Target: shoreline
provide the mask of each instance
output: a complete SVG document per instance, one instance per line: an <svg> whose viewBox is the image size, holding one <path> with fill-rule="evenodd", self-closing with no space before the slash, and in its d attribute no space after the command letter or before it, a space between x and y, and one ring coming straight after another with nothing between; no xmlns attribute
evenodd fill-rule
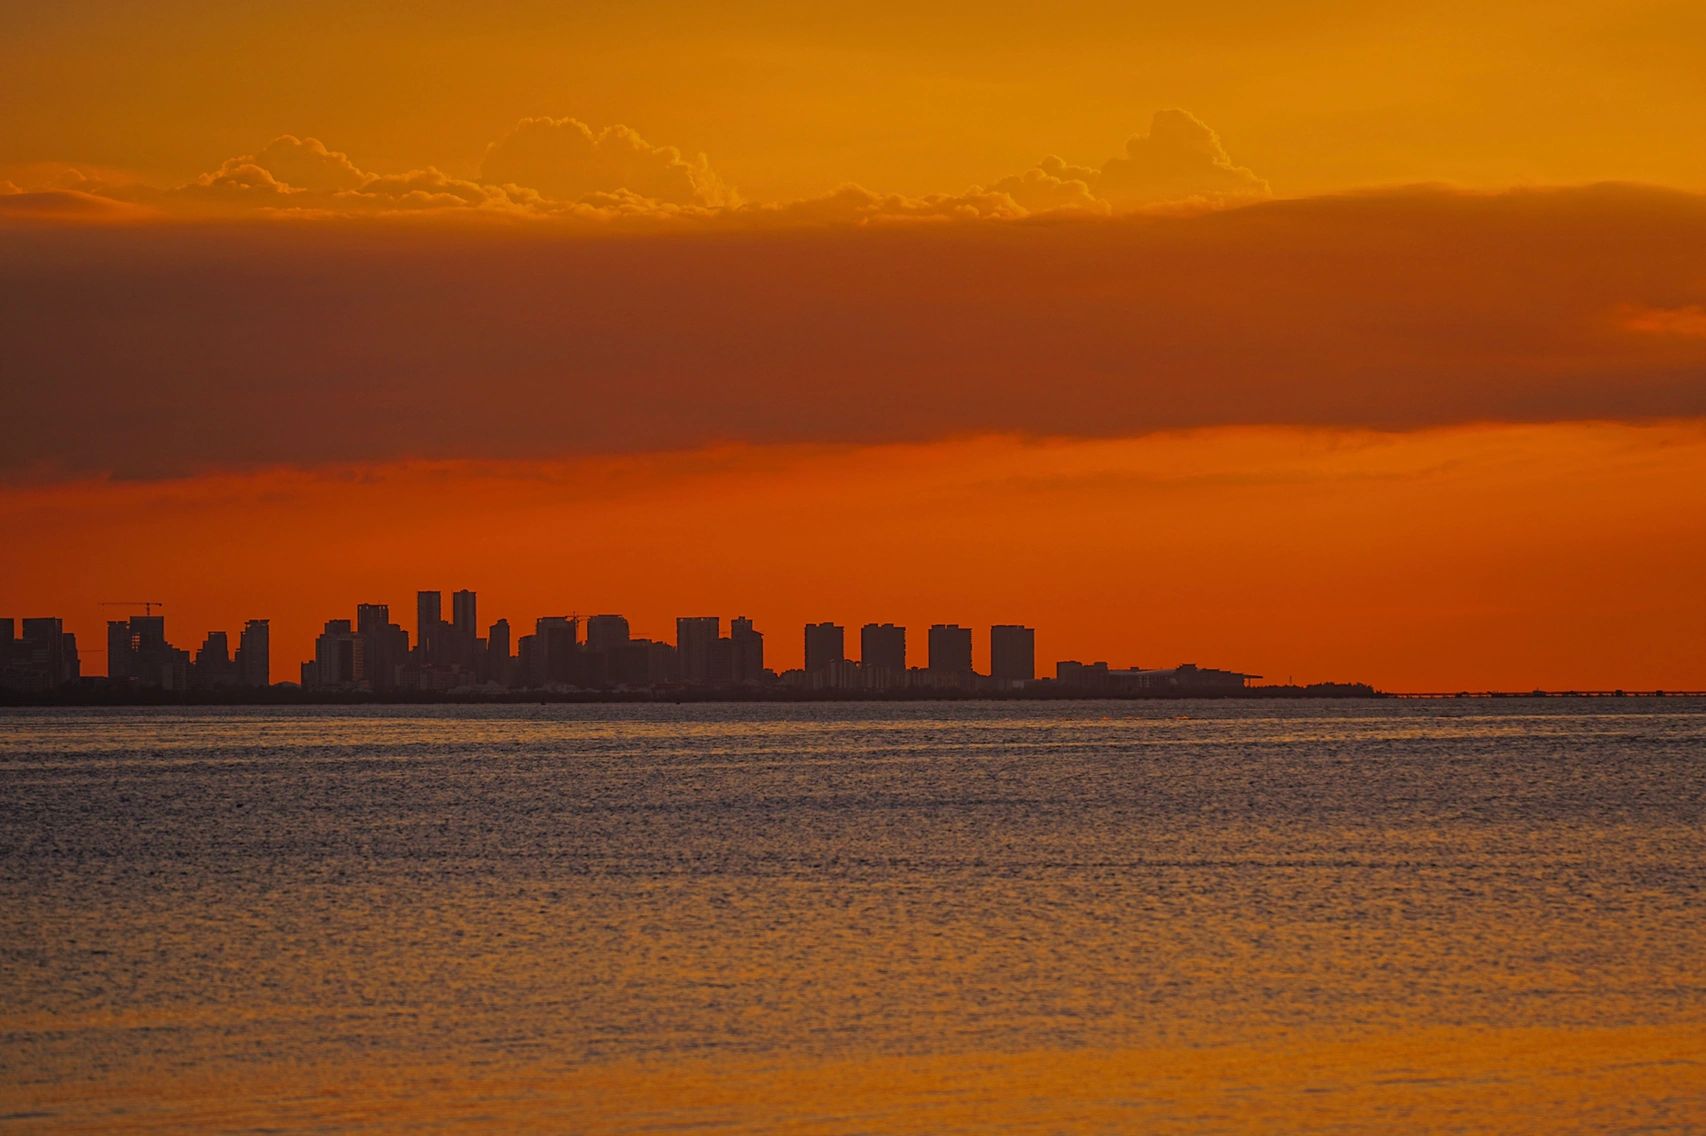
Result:
<svg viewBox="0 0 1706 1136"><path fill-rule="evenodd" d="M1482 700L1541 699L1612 700L1706 697L1706 692L1669 690L1393 692L1367 689L1288 687L1253 688L1234 692L1104 692L1077 690L1013 691L1009 692L932 690L894 692L750 690L707 688L660 691L559 691L332 693L285 687L266 691L195 692L86 690L50 692L0 692L0 708L203 707L526 705L567 704L597 705L658 704L798 704L957 702L1055 702L1072 701L1139 702L1231 701Z"/></svg>

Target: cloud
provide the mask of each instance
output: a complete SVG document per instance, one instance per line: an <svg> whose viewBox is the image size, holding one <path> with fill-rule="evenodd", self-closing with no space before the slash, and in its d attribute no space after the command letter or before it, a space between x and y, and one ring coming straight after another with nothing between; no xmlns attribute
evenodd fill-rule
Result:
<svg viewBox="0 0 1706 1136"><path fill-rule="evenodd" d="M1149 206L1186 203L1220 206L1248 203L1271 196L1269 184L1247 168L1233 164L1215 131L1185 110L1174 108L1155 112L1148 134L1132 135L1126 142L1124 155L1110 159L1099 169L1072 166L1052 155L1028 171L994 182L988 189L1008 194L1029 213L1063 209L1122 212Z"/></svg>
<svg viewBox="0 0 1706 1136"><path fill-rule="evenodd" d="M1203 198L1217 203L1270 196L1270 186L1247 168L1232 164L1215 131L1181 108L1155 112L1148 135L1134 135L1126 142L1126 153L1105 163L1095 184L1097 194L1117 205L1135 205Z"/></svg>
<svg viewBox="0 0 1706 1136"><path fill-rule="evenodd" d="M497 187L452 177L432 167L406 173L372 176L356 187L340 191L335 198L340 202L389 209L527 208L539 204L538 195L515 187Z"/></svg>
<svg viewBox="0 0 1706 1136"><path fill-rule="evenodd" d="M628 126L614 125L597 131L573 118L526 117L487 150L481 168L482 182L531 188L549 199L574 202L595 194L623 191L673 206L722 206L736 203L736 195L711 168L703 153L689 160L674 146L653 146Z"/></svg>
<svg viewBox="0 0 1706 1136"><path fill-rule="evenodd" d="M107 197L75 190L60 189L28 191L9 181L0 182L0 225L61 224L106 224L142 220L152 215L148 209Z"/></svg>
<svg viewBox="0 0 1706 1136"><path fill-rule="evenodd" d="M1063 210L1078 210L1103 213L1111 211L1108 202L1098 197L1090 185L1100 177L1098 171L1069 166L1059 157L1049 156L1031 170L999 180L987 188L991 191L1008 195L1024 212L1035 213Z"/></svg>
<svg viewBox="0 0 1706 1136"><path fill-rule="evenodd" d="M1692 304L1675 308L1625 308L1622 312L1622 325L1625 329L1644 334L1690 338L1706 338L1706 305Z"/></svg>
<svg viewBox="0 0 1706 1136"><path fill-rule="evenodd" d="M205 184L218 184L223 177L253 168L265 171L276 181L297 190L328 192L354 189L371 179L372 175L356 167L346 154L328 149L320 140L286 134L276 138L256 154L229 159L218 171L201 179Z"/></svg>
<svg viewBox="0 0 1706 1136"><path fill-rule="evenodd" d="M487 151L486 167L497 172L469 180L432 167L392 173L370 172L316 138L283 134L255 153L236 156L182 186L167 191L132 189L123 196L157 201L168 207L205 206L221 213L254 209L297 218L432 212L465 216L478 215L609 221L712 216L738 200L701 158L689 162L673 147L650 146L628 127L616 125L597 132L572 119L525 119Z"/></svg>
<svg viewBox="0 0 1706 1136"><path fill-rule="evenodd" d="M446 226L219 224L21 228L0 260L0 341L8 345L0 417L9 424L0 477L47 469L146 476L198 468L410 458L523 458L687 448L710 442L888 442L980 433L1107 437L1177 427L1264 424L1403 429L1477 421L1639 420L1706 416L1706 340L1608 328L1607 312L1666 311L1679 329L1705 304L1706 197L1627 186L1480 194L1421 189L1292 200L1197 214L1070 218L1053 223L696 225L635 240L568 226L479 235ZM894 202L850 188L815 207L844 218L1001 209L992 197ZM396 195L433 197L455 187L401 182Z"/></svg>
<svg viewBox="0 0 1706 1136"><path fill-rule="evenodd" d="M788 225L865 224L888 222L1011 219L1024 216L1028 211L1009 195L1002 192L974 189L962 194L929 194L917 196L878 193L855 184L846 184L829 194L787 203L747 205L722 213L722 220Z"/></svg>
<svg viewBox="0 0 1706 1136"><path fill-rule="evenodd" d="M785 202L744 202L700 154L688 159L677 147L653 145L625 124L595 129L573 118L526 118L488 148L478 177L461 177L430 166L402 172L371 172L315 137L282 134L257 151L232 157L185 184L169 189L151 188L127 177L87 176L76 168L37 162L19 188L72 191L194 216L255 212L297 218L437 213L444 216L549 219L581 223L752 225L873 224L885 222L1011 220L1042 214L1109 214L1177 203L1214 207L1243 204L1269 196L1267 184L1229 159L1215 132L1183 110L1158 111L1148 133L1128 139L1126 153L1097 168L1075 166L1054 155L1018 174L959 193L895 194L849 184L817 197Z"/></svg>

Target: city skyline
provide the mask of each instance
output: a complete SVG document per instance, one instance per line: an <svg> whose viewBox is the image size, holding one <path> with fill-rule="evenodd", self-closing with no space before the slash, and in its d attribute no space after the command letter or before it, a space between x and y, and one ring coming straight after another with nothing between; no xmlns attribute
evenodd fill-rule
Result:
<svg viewBox="0 0 1706 1136"><path fill-rule="evenodd" d="M245 619L233 652L230 632L211 629L193 651L169 641L162 601L137 602L142 611L105 623L106 674L82 668L75 636L59 618L0 619L0 687L16 693L50 693L95 681L110 689L193 694L255 690L280 685L311 693L385 696L518 691L778 690L884 695L913 691L1001 694L1060 686L1083 694L1222 693L1247 687L1261 675L1182 663L1166 667L1061 659L1050 668L1038 666L1035 627L1008 622L985 628L984 671L974 663L972 627L936 622L924 629L922 651L909 650L906 625L870 622L858 627L859 656L848 655L846 626L823 620L802 626L800 666L770 665L764 632L748 616L677 616L673 642L634 636L629 618L620 613L537 615L532 631L515 634L507 617L495 619L481 633L477 591L464 588L452 593L452 618L445 620L442 590L416 591L413 632L393 619L387 603L357 602L354 618L328 618L315 638L313 654L293 670L276 668L269 619ZM1338 682L1317 685L1345 692L1370 686Z"/></svg>

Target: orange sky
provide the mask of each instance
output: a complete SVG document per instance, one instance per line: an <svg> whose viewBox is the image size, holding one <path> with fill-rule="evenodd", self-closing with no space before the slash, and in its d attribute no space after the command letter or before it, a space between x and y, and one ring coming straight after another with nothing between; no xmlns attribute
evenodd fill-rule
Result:
<svg viewBox="0 0 1706 1136"><path fill-rule="evenodd" d="M69 0L9 6L0 55L0 162L50 160L132 169L155 181L183 180L283 133L312 134L376 170L437 166L461 178L475 174L486 145L525 115L572 115L593 124L628 123L649 139L703 153L751 198L772 201L823 193L848 180L900 193L954 192L1001 177L1054 152L1081 165L1103 160L1158 107L1185 106L1223 133L1233 154L1288 196L1360 185L1442 179L1472 185L1631 179L1706 190L1706 153L1693 140L1706 109L1706 10L1692 0L1432 0L1425 4L1364 0L1229 0L1203 5L1074 0L1045 5L1006 0L953 5L874 0L856 6L802 5L775 0L641 0L601 5L520 0L488 5L426 0L404 5L318 0L281 5L247 0Z"/></svg>
<svg viewBox="0 0 1706 1136"><path fill-rule="evenodd" d="M1464 427L1400 434L1267 428L1160 434L1133 440L1031 442L994 438L876 447L769 446L549 463L428 463L16 489L0 498L0 524L54 554L7 558L0 590L70 616L84 643L99 648L103 599L159 598L180 642L263 613L274 618L274 657L282 670L306 655L321 620L352 615L356 601L384 602L411 628L415 587L478 589L483 621L504 617L525 628L540 613L626 611L640 634L672 639L675 614L751 614L766 633L771 665L798 665L804 621L908 623L915 662L922 662L922 629L933 621L1036 623L1040 660L1105 658L1119 665L1196 661L1302 680L1368 678L1397 689L1513 687L1682 687L1696 681L1706 610L1699 570L1706 557L1706 425Z"/></svg>
<svg viewBox="0 0 1706 1136"><path fill-rule="evenodd" d="M320 622L386 600L406 621L416 587L477 587L487 618L620 609L655 636L686 612L750 613L769 634L772 663L796 663L805 619L991 622L1035 622L1041 657L1238 666L1278 679L1364 678L1392 688L1706 686L1706 156L1690 129L1706 112L1706 15L1682 3L1216 5L1213 9L988 4L955 12L889 4L814 16L777 3L413 6L96 1L15 12L0 48L0 521L13 553L0 560L0 612L66 615L98 674L102 599L160 598L180 645L259 615L275 619L274 677L290 677Z"/></svg>

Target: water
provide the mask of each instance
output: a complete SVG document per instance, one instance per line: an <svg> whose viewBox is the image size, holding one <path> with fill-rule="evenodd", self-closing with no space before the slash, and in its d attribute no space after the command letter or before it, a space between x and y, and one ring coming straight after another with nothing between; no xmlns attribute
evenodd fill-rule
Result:
<svg viewBox="0 0 1706 1136"><path fill-rule="evenodd" d="M0 1113L15 1130L299 1131L416 1130L887 1132L1706 1131L1706 702L1633 699L1463 702L910 704L6 712L0 719Z"/></svg>

